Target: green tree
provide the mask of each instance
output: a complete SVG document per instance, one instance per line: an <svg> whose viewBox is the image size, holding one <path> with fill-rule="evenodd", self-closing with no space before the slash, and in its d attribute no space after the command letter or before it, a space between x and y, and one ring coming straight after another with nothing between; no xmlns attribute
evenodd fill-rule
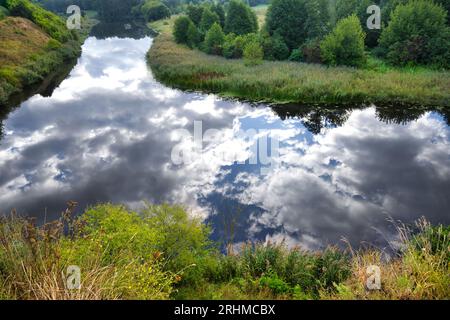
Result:
<svg viewBox="0 0 450 320"><path fill-rule="evenodd" d="M330 65L362 66L365 62L364 40L365 34L362 29L359 19L356 15L352 15L338 22L332 33L325 37L321 44L321 55L324 62Z"/></svg>
<svg viewBox="0 0 450 320"><path fill-rule="evenodd" d="M347 17L356 13L360 0L336 0L336 17L337 21L339 21Z"/></svg>
<svg viewBox="0 0 450 320"><path fill-rule="evenodd" d="M222 54L222 50L225 40L225 34L224 34L220 25L217 21L211 27L206 34L205 39L205 48L206 52L212 54L220 55Z"/></svg>
<svg viewBox="0 0 450 320"><path fill-rule="evenodd" d="M306 8L304 0L273 0L267 12L266 21L266 27L268 32L272 35L276 33L280 34L287 46L291 50L297 47L306 41L307 37L306 24Z"/></svg>
<svg viewBox="0 0 450 320"><path fill-rule="evenodd" d="M272 37L272 46L273 58L276 60L285 60L289 57L290 53L289 49L285 43L282 37L277 33Z"/></svg>
<svg viewBox="0 0 450 320"><path fill-rule="evenodd" d="M170 17L171 13L170 9L164 4L161 2L157 0L147 0L142 6L141 8L141 12L144 17L147 21L153 21L163 19L169 17Z"/></svg>
<svg viewBox="0 0 450 320"><path fill-rule="evenodd" d="M225 24L225 11L222 5L223 4L217 3L212 6L212 11L216 13L218 15L221 27L224 28Z"/></svg>
<svg viewBox="0 0 450 320"><path fill-rule="evenodd" d="M230 33L225 36L225 40L223 46L223 51L222 53L225 58L229 59L236 58L234 55L235 53L235 40L236 36L232 33Z"/></svg>
<svg viewBox="0 0 450 320"><path fill-rule="evenodd" d="M188 26L186 38L187 38L187 44L190 48L197 47L201 41L201 35L194 23L191 21L190 21Z"/></svg>
<svg viewBox="0 0 450 320"><path fill-rule="evenodd" d="M249 6L238 0L231 0L229 4L225 21L225 33L233 33L237 35L242 35L259 31L258 30L257 19L255 14Z"/></svg>
<svg viewBox="0 0 450 320"><path fill-rule="evenodd" d="M246 65L251 66L261 64L264 56L264 53L262 48L258 41L250 41L245 47L243 53L244 60Z"/></svg>
<svg viewBox="0 0 450 320"><path fill-rule="evenodd" d="M307 31L307 35L309 39L320 38L326 35L330 31L331 27L331 18L329 10L329 0L307 0L305 3L307 18L305 22L305 27Z"/></svg>
<svg viewBox="0 0 450 320"><path fill-rule="evenodd" d="M190 4L187 7L186 12L189 18L193 21L196 26L199 26L200 22L202 18L203 10L204 9L203 6Z"/></svg>
<svg viewBox="0 0 450 320"><path fill-rule="evenodd" d="M190 19L190 18L186 16L180 16L175 20L173 30L173 34L174 38L177 43L185 44L189 44L188 32L189 28L190 25L194 23Z"/></svg>
<svg viewBox="0 0 450 320"><path fill-rule="evenodd" d="M359 19L364 32L366 33L365 44L369 47L374 48L378 43L378 39L382 31L378 29L367 29L367 19L369 18L370 14L367 13L367 8L372 5L382 5L387 6L389 3L382 0L337 0L336 5L336 16L338 21L343 19L351 15L356 14ZM381 16L382 21L387 21L388 14L382 13ZM386 0L389 1L410 1L408 0Z"/></svg>
<svg viewBox="0 0 450 320"><path fill-rule="evenodd" d="M218 15L214 12L213 12L207 7L206 6L203 10L202 17L199 26L200 31L204 32L204 33L208 31L214 23L219 23L220 25L220 20Z"/></svg>
<svg viewBox="0 0 450 320"><path fill-rule="evenodd" d="M450 28L446 25L447 17L447 13L441 6L428 1L418 0L402 5L398 5L393 12L388 27L383 30L379 41L385 57L392 63L402 65L410 63L419 64L437 64L448 68L450 61Z"/></svg>

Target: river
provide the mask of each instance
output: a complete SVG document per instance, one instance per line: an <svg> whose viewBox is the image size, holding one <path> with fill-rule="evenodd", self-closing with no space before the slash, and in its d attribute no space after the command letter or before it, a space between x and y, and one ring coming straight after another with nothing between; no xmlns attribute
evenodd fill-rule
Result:
<svg viewBox="0 0 450 320"><path fill-rule="evenodd" d="M82 55L66 79L47 98L36 93L3 118L0 142L0 212L6 215L14 208L21 214L37 217L41 221L58 217L69 199L78 202L78 214L87 206L103 202L122 203L137 209L143 206L144 200L154 203L181 203L194 215L200 216L213 227L212 239L238 244L246 240L280 241L310 249L319 249L328 244L342 244L343 237L355 246L365 241L380 246L395 243L394 221L410 223L423 216L434 223L450 223L450 136L448 115L414 108L395 110L370 106L355 108L317 108L311 107L277 108L221 99L213 95L184 92L166 87L155 80L145 61L145 55L152 42L151 36L138 39L114 37L103 39L89 37L83 46Z"/></svg>

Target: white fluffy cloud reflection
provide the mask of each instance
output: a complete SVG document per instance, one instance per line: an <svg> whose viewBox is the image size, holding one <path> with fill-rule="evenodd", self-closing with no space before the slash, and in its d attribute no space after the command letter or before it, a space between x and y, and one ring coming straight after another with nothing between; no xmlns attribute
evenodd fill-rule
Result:
<svg viewBox="0 0 450 320"><path fill-rule="evenodd" d="M213 238L237 242L253 239L264 240L285 240L291 245L299 244L313 249L329 243L338 243L343 236L354 244L390 236L388 217L409 222L423 215L433 222L449 222L450 156L448 125L434 113L426 113L417 120L404 125L387 124L377 120L375 108L348 111L340 127L327 126L314 136L301 118L283 120L269 107L253 107L247 104L221 100L214 96L185 93L165 87L154 80L146 66L145 55L151 43L149 37L139 40L112 38L101 40L90 38L84 45L82 56L68 78L47 98L36 95L20 106L3 121L5 135L0 141L0 211L5 214L14 207L21 213L50 218L58 216L68 200L79 201L81 209L100 202L123 203L133 207L141 207L142 201L179 203L185 205L191 213L200 215L214 227ZM257 139L267 135L279 141L278 153L271 152L271 166L248 163L255 156ZM185 162L173 162L173 151L189 154L195 144L192 138L196 121L201 121L202 153L193 155ZM239 133L251 130L256 133L252 138L244 137Z"/></svg>

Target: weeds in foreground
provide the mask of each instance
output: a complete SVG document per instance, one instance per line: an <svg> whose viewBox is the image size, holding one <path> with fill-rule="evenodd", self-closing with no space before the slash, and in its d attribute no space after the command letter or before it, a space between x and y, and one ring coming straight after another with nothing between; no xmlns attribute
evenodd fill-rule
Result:
<svg viewBox="0 0 450 320"><path fill-rule="evenodd" d="M306 251L299 248L289 248L283 243L245 243L237 250L228 250L227 254L222 254L215 244L208 240L209 228L196 219L191 218L182 207L165 205L157 206L148 205L139 214L121 206L106 204L93 207L77 218L73 215L75 204L71 203L59 220L39 226L31 219L25 219L13 214L0 220L0 299L235 299L446 299L450 298L449 260L450 254L449 227L440 226L434 227L424 220L419 221L416 228L412 230L404 227L398 229L398 240L401 245L397 254L389 259L381 251L374 249L362 250L342 249L331 247L319 252ZM381 271L381 290L368 290L366 284L368 276L367 266L377 265ZM71 264L81 268L81 288L73 290L67 286L68 268Z"/></svg>

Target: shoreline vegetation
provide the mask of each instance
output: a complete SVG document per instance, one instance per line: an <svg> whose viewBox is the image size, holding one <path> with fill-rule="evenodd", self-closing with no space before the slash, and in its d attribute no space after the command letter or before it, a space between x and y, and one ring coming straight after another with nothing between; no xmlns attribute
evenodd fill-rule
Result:
<svg viewBox="0 0 450 320"><path fill-rule="evenodd" d="M71 31L67 29L64 21L58 16L45 10L38 5L25 0L5 0L0 3L7 14L0 21L0 59L3 63L0 67L0 105L7 104L10 99L35 87L40 87L39 84L45 82L47 77L52 75L66 64L81 55L81 46L95 22L97 21L88 16L82 18L82 31Z"/></svg>
<svg viewBox="0 0 450 320"><path fill-rule="evenodd" d="M424 66L410 67L392 67L375 57L369 56L366 66L362 68L355 68L343 66L328 66L319 64L283 61L263 61L256 65L248 65L244 59L228 59L215 55L207 54L197 49L192 49L185 45L176 43L172 34L173 25L178 16L150 23L150 27L159 33L147 55L148 62L157 80L169 86L180 89L214 93L226 98L235 98L257 102L280 104L339 104L343 103L376 104L391 104L395 103L416 105L446 107L450 107L450 72L433 70ZM261 21L261 7L256 9L258 21Z"/></svg>
<svg viewBox="0 0 450 320"><path fill-rule="evenodd" d="M450 227L446 226L432 226L423 219L411 228L398 226L397 249L389 257L380 249L367 247L360 249L329 247L319 252L306 251L299 247L289 248L283 243L244 243L237 249L229 244L226 254L220 250L221 244L209 240L210 228L188 214L182 207L165 205L147 205L139 213L120 205L104 204L89 208L80 216L74 217L76 203L71 202L58 220L37 227L34 219L19 217L16 213L0 218L0 299L157 299L293 299L297 300L316 299L446 299L450 298L449 248ZM367 290L368 267L379 266L381 273L381 289ZM80 289L68 289L68 266L77 266L80 271Z"/></svg>

